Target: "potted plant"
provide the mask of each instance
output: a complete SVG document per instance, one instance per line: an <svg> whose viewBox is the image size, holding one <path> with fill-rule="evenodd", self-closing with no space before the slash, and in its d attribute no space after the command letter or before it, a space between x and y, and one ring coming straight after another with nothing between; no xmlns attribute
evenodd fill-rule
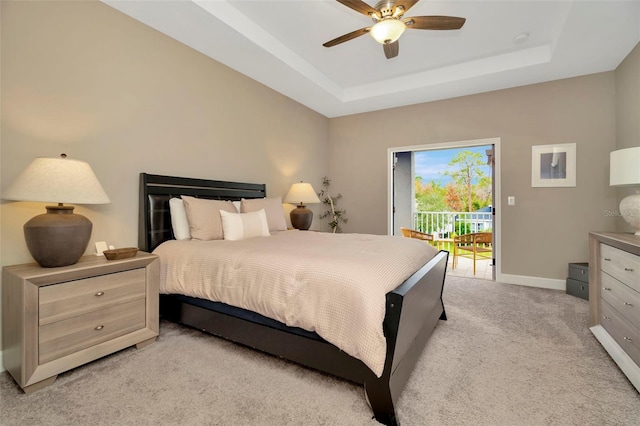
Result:
<svg viewBox="0 0 640 426"><path fill-rule="evenodd" d="M328 224L331 229L332 233L341 232L340 224L348 222L345 209L341 209L336 206L337 201L342 198L341 194L332 197L329 193L328 189L331 182L329 178L325 176L323 179L323 189L318 194L319 197L322 203L328 207L327 210L320 215L320 219L329 218L330 222Z"/></svg>

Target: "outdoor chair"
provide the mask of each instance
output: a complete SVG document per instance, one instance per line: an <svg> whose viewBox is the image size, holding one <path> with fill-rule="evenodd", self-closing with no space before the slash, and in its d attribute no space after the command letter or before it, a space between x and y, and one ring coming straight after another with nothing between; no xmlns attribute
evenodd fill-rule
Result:
<svg viewBox="0 0 640 426"><path fill-rule="evenodd" d="M418 231L406 228L401 227L401 230L404 237L418 239L429 242L433 244L434 240L434 236L431 234L425 233Z"/></svg>
<svg viewBox="0 0 640 426"><path fill-rule="evenodd" d="M483 232L479 233L465 234L454 237L454 252L452 266L453 270L457 265L459 255L460 256L468 257L473 259L473 274L476 275L476 260L492 259L492 232Z"/></svg>

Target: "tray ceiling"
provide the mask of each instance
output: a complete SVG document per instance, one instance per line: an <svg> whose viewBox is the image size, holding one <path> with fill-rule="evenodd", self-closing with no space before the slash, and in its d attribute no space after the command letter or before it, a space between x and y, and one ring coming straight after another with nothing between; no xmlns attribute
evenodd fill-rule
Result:
<svg viewBox="0 0 640 426"><path fill-rule="evenodd" d="M371 25L371 20L335 1L320 0L256 1L242 0L232 1L216 0L142 1L102 0L108 5L328 117L333 117L449 98L606 71L614 70L640 40L640 1L586 1L494 1L478 0L420 1L404 16L445 15L465 17L467 21L461 30L441 32L408 29L400 38L400 52L397 58L386 59L381 45L367 35L330 48L322 47L323 43L348 32ZM375 0L366 2L375 7Z"/></svg>

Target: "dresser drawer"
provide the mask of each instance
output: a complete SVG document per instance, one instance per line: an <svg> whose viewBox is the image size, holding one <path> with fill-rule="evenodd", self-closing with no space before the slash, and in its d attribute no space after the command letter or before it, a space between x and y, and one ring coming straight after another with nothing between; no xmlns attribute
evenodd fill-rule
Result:
<svg viewBox="0 0 640 426"><path fill-rule="evenodd" d="M606 301L615 309L633 324L640 328L640 294L625 285L614 278L605 273L601 272L601 297Z"/></svg>
<svg viewBox="0 0 640 426"><path fill-rule="evenodd" d="M130 270L52 285L41 287L39 291L39 325L44 325L76 316L139 298L144 298L146 277L144 268Z"/></svg>
<svg viewBox="0 0 640 426"><path fill-rule="evenodd" d="M601 270L605 272L637 291L640 292L640 257L630 253L623 251L605 244L600 244L600 254Z"/></svg>
<svg viewBox="0 0 640 426"><path fill-rule="evenodd" d="M604 300L601 303L601 324L611 336L622 348L636 364L640 364L640 329L635 327L620 315Z"/></svg>
<svg viewBox="0 0 640 426"><path fill-rule="evenodd" d="M145 298L136 300L106 308L52 323L39 327L39 351L38 362L42 364L50 361L143 328L146 324Z"/></svg>

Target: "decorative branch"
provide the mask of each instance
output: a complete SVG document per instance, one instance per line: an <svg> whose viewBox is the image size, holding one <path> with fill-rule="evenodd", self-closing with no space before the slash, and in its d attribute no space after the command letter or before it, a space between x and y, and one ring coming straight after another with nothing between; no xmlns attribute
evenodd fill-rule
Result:
<svg viewBox="0 0 640 426"><path fill-rule="evenodd" d="M318 194L323 204L324 204L330 207L320 215L320 219L328 218L332 219L328 224L332 231L332 233L341 232L342 230L339 223L346 223L349 221L346 217L346 210L337 208L336 205L337 200L342 198L341 194L332 197L329 193L328 188L331 182L329 178L325 176L323 179L323 189Z"/></svg>

